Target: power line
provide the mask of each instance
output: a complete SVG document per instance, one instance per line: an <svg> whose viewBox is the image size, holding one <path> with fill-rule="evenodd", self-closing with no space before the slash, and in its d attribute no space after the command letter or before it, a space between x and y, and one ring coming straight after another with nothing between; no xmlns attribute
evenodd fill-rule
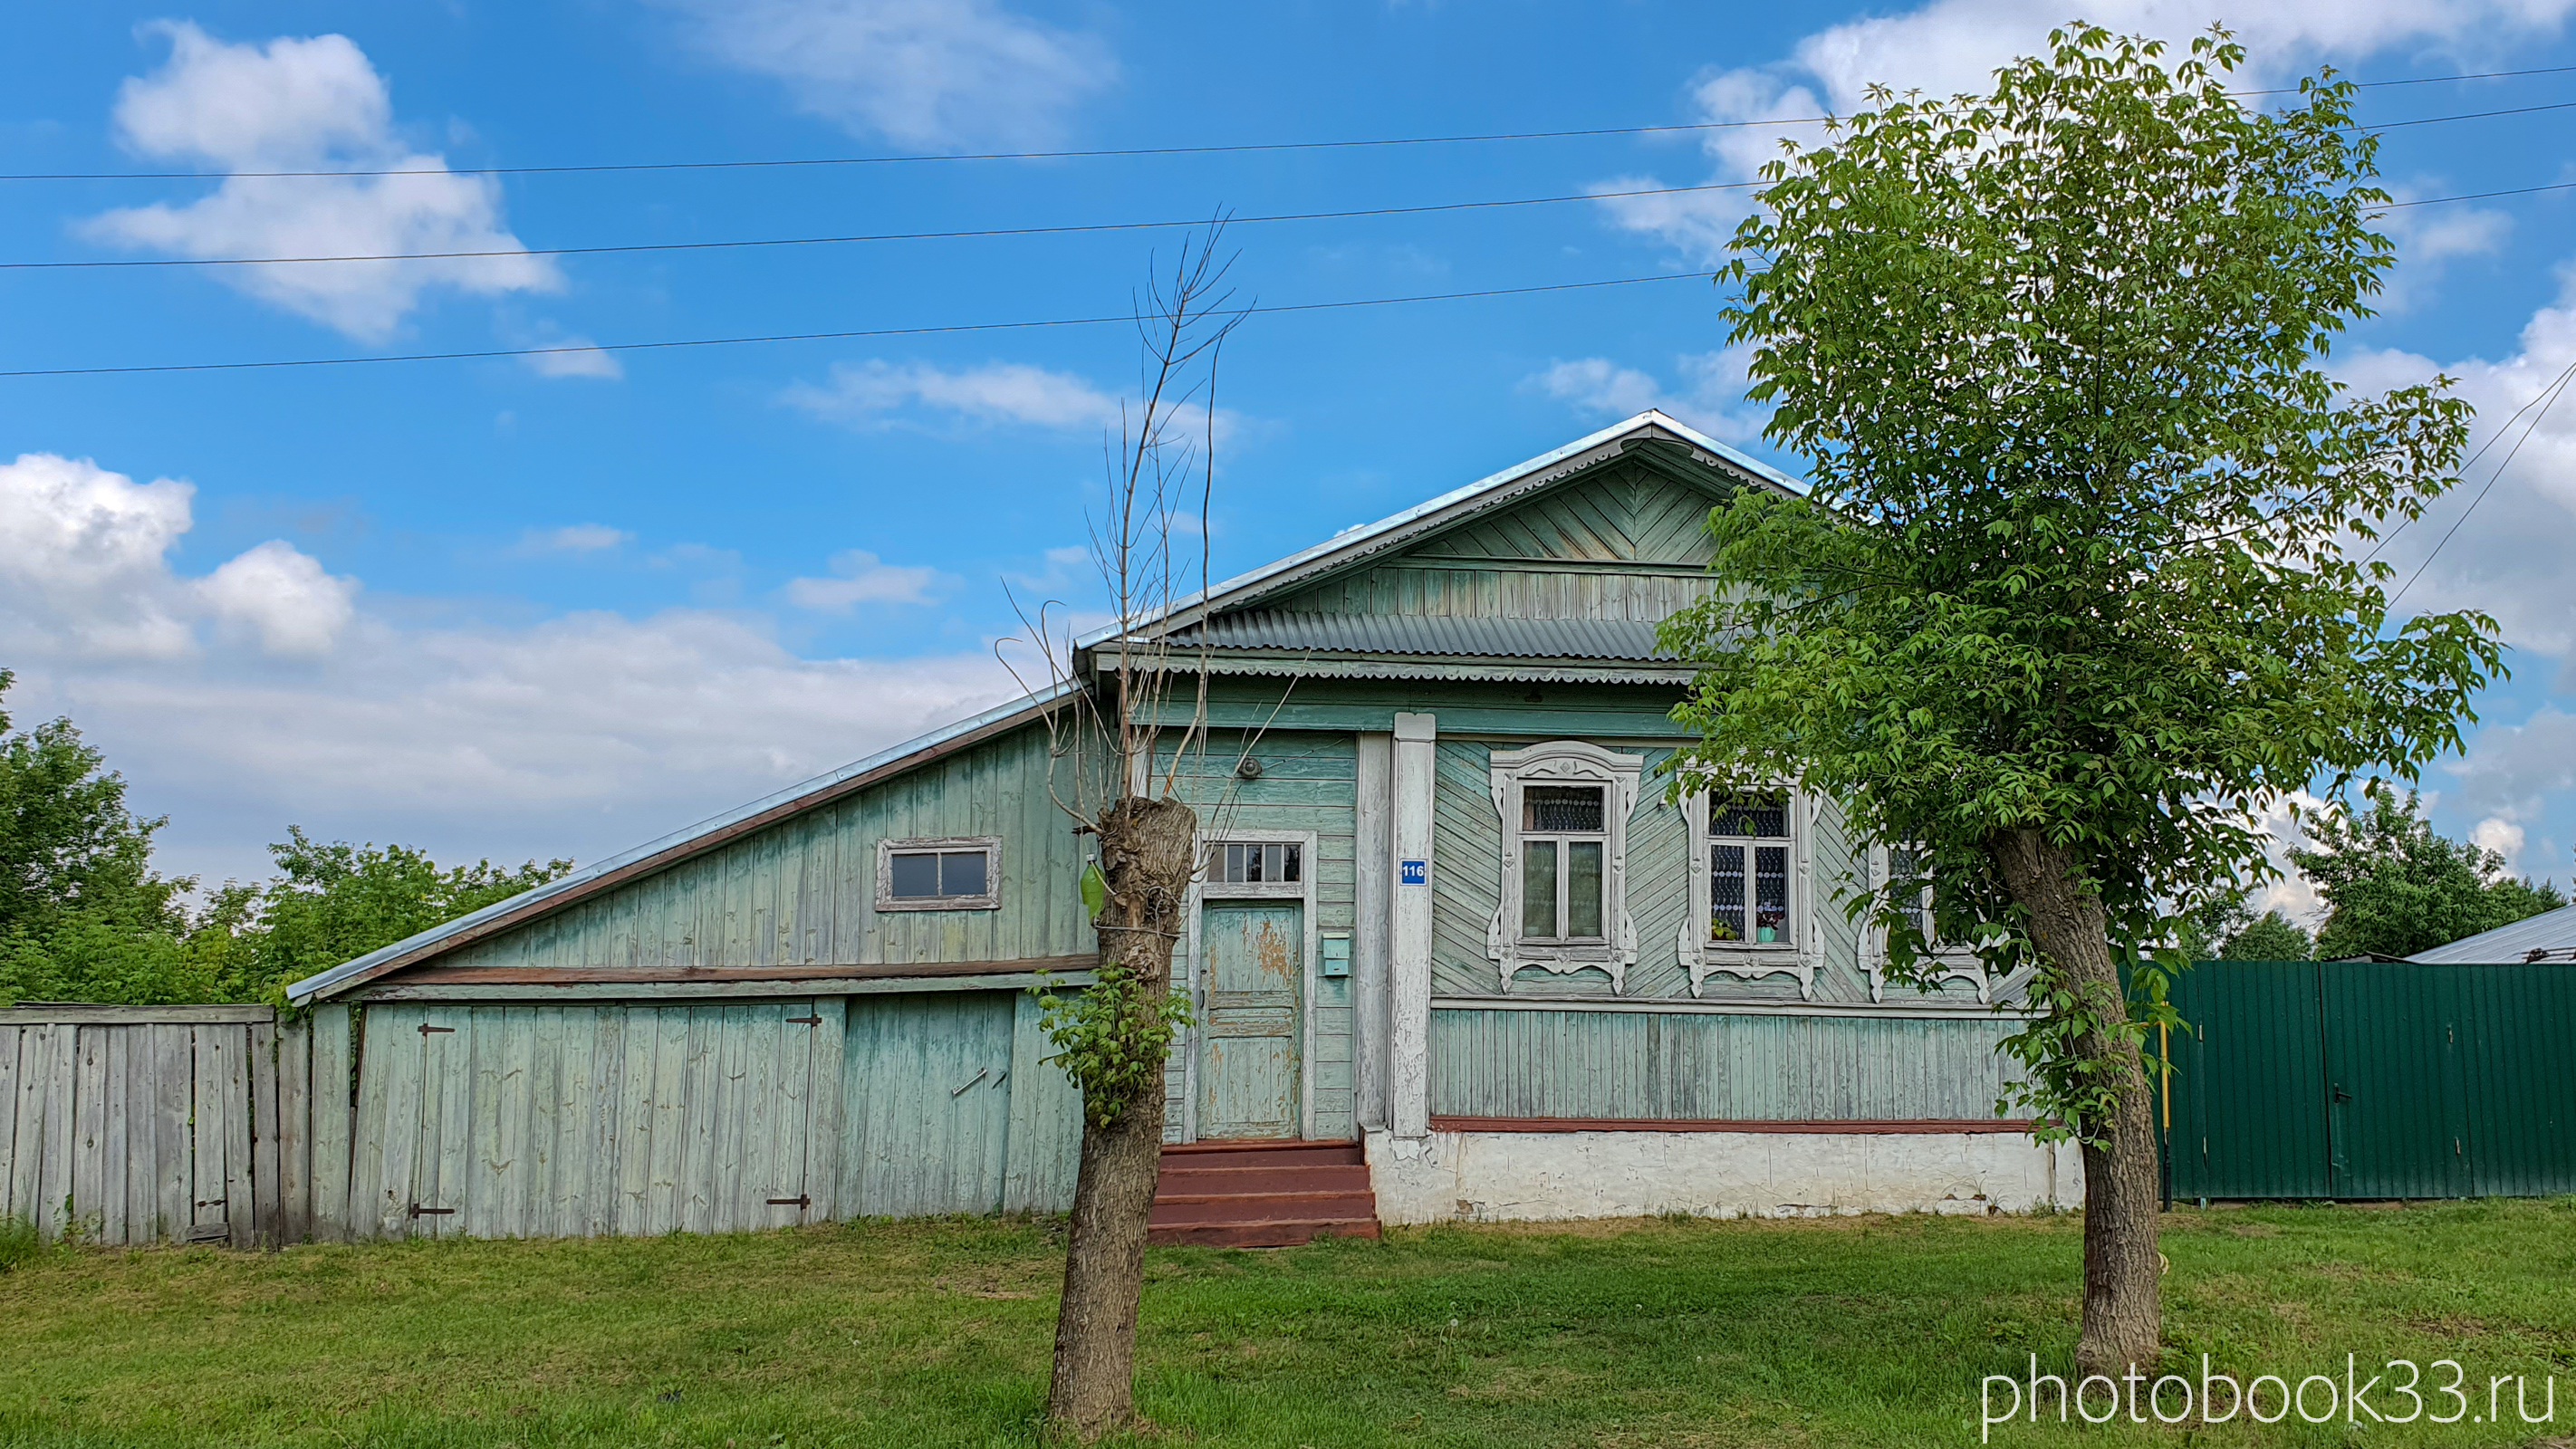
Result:
<svg viewBox="0 0 2576 1449"><path fill-rule="evenodd" d="M950 240L1188 228L1207 224L1204 215L1192 219L1136 221L912 232L686 242L467 250L417 253L205 258L138 258L0 262L0 270L46 270L261 265L589 255L739 249L907 241ZM1753 181L1418 205L1229 217L1228 225L1349 219L1547 205L1575 202L1746 189L1767 184Z"/></svg>
<svg viewBox="0 0 2576 1449"><path fill-rule="evenodd" d="M473 167L404 167L230 172L220 175L247 179L360 178L423 175L504 176L761 169L983 162L1110 159L1400 147L1698 133L1733 129L1824 123L1833 116L1803 116L1731 121L1427 136L1009 152L887 154L837 157ZM216 174L200 172L0 173L0 181L219 180ZM2353 83L2361 89L2576 73L2576 67L2551 67ZM2231 92L2239 96L2297 94L2295 87ZM2437 117L2391 123L2412 126L2455 117ZM2520 111L2497 111L2479 115L2516 114Z"/></svg>
<svg viewBox="0 0 2576 1449"><path fill-rule="evenodd" d="M1206 218L1179 219L709 241L479 249L410 253L198 258L127 258L0 262L0 271L76 270L309 264L708 251L916 241L982 239L1186 228L1204 225ZM1415 205L1231 217L1229 225L1356 219L1512 208L1656 196L1669 196L1750 189L1767 183L1750 181ZM2372 209L2375 215L2390 209L2576 189L2575 182L2509 190L2391 202Z"/></svg>
<svg viewBox="0 0 2576 1449"><path fill-rule="evenodd" d="M2547 401L2541 405L2512 447L2498 463L2480 490L2388 604L2391 612L2421 578L2433 562L2493 489L2522 447L2536 431L2558 399L2563 396L2571 380L2576 378L2576 364L2572 364L2558 375L2544 391Z"/></svg>
<svg viewBox="0 0 2576 1449"><path fill-rule="evenodd" d="M233 362L0 370L0 379L249 370L678 349L822 340L840 340L1038 329L1134 323L1133 313L1083 317L731 337L405 354ZM1599 289L1678 280L1711 280L1710 272L1656 274L1592 281L1295 304L1253 305L1223 310L1225 315L1285 314Z"/></svg>

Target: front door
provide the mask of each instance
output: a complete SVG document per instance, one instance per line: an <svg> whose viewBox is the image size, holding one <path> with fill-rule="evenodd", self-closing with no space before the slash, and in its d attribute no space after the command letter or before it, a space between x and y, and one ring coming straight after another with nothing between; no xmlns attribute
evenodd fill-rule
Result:
<svg viewBox="0 0 2576 1449"><path fill-rule="evenodd" d="M1197 1127L1200 1139L1294 1138L1299 1135L1301 1009L1304 972L1302 903L1294 901L1207 901L1200 922L1204 1014L1199 1031Z"/></svg>

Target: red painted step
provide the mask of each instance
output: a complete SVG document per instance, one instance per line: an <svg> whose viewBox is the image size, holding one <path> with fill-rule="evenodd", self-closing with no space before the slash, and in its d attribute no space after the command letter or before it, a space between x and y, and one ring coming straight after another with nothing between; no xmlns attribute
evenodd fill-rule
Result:
<svg viewBox="0 0 2576 1449"><path fill-rule="evenodd" d="M1206 1142L1165 1147L1149 1231L1149 1242L1245 1247L1288 1246L1326 1235L1375 1238L1380 1234L1364 1156L1358 1143L1280 1142Z"/></svg>

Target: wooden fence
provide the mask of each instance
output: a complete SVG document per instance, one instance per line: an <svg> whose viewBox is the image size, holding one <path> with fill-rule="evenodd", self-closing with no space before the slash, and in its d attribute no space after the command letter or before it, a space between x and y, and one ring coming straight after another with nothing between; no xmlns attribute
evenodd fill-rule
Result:
<svg viewBox="0 0 2576 1449"><path fill-rule="evenodd" d="M118 1245L209 1241L249 1247L298 1240L310 1234L309 1031L302 1023L280 1027L269 1008L249 1006L128 1007L67 1005L0 1010L0 1216L31 1221L44 1236Z"/></svg>

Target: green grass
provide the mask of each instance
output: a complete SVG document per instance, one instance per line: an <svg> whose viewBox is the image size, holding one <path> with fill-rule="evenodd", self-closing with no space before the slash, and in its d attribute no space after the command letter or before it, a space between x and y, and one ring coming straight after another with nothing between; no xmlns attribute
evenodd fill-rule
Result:
<svg viewBox="0 0 2576 1449"><path fill-rule="evenodd" d="M946 1221L661 1240L302 1247L264 1257L216 1250L46 1252L0 1280L0 1445L84 1445L965 1446L1030 1444L1049 1350L1061 1228L1052 1222ZM1907 1446L1975 1444L1978 1377L2066 1361L2075 1326L2081 1224L2072 1217L1968 1220L1912 1217L1793 1222L1648 1221L1566 1227L1445 1227L1284 1251L1156 1250L1148 1260L1139 1395L1164 1444L1203 1446ZM2460 1358L2472 1374L2555 1371L2562 1380L2558 1428L2275 1429L2027 1428L1996 1437L2012 1444L2523 1444L2576 1420L2576 1202L2490 1202L2384 1210L2290 1207L2177 1213L2167 1221L2167 1337L2177 1361L2209 1351L2223 1369L2339 1373L2344 1357Z"/></svg>

